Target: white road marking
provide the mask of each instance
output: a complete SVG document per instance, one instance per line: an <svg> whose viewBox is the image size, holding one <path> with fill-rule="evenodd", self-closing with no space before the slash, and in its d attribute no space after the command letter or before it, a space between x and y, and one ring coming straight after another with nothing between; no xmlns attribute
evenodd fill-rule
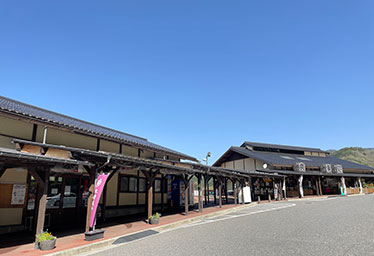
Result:
<svg viewBox="0 0 374 256"><path fill-rule="evenodd" d="M289 204L278 207L273 207L268 209L260 210L252 212L243 213L243 214L232 215L226 214L228 215L222 215L227 217L213 219L208 219L197 223L189 224L179 227L182 228L187 228L200 225L216 222L225 220L230 219L246 216L272 211L279 210L296 206L296 204L292 203L287 203Z"/></svg>

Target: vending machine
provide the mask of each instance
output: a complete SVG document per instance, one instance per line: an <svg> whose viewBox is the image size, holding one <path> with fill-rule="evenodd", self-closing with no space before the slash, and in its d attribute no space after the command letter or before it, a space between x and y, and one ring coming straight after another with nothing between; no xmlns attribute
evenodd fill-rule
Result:
<svg viewBox="0 0 374 256"><path fill-rule="evenodd" d="M183 181L178 179L171 181L171 195L172 207L174 208L178 208L185 205L185 185ZM194 205L194 194L193 196L194 189L193 184L191 181L188 195L188 201L189 205Z"/></svg>

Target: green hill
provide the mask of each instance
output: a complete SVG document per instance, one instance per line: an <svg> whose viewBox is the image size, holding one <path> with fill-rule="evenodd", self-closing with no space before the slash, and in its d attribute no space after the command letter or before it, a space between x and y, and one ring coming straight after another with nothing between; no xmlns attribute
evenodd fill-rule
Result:
<svg viewBox="0 0 374 256"><path fill-rule="evenodd" d="M346 160L369 166L374 167L374 149L372 148L349 147L348 147L335 151L333 150L330 151L332 156Z"/></svg>

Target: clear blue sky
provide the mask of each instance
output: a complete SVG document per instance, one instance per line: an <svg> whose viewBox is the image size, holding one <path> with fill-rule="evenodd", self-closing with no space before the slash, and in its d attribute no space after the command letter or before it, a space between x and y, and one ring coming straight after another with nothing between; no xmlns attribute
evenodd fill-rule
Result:
<svg viewBox="0 0 374 256"><path fill-rule="evenodd" d="M240 145L244 140L316 147L326 149L350 146L374 147L374 1L324 1L280 0L268 1L151 1L0 1L0 94L4 96L147 138L151 141L202 159L208 150L212 152L212 162L232 145Z"/></svg>

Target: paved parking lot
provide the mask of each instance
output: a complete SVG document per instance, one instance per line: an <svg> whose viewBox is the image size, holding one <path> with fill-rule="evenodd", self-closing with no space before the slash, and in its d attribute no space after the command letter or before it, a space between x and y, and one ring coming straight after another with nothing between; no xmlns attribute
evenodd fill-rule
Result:
<svg viewBox="0 0 374 256"><path fill-rule="evenodd" d="M374 255L374 195L342 197L271 203L253 206L239 211L193 223L123 244L119 244L105 250L90 255L104 255Z"/></svg>

